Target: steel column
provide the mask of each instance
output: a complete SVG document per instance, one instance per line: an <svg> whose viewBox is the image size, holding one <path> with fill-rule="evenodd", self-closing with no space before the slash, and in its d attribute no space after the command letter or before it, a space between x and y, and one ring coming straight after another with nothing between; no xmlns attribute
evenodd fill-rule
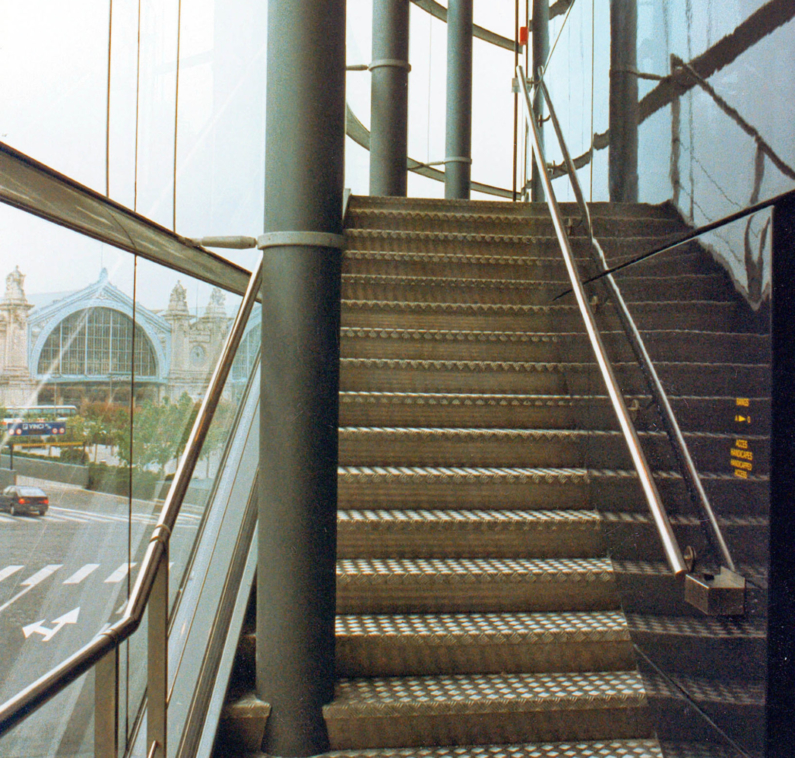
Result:
<svg viewBox="0 0 795 758"><path fill-rule="evenodd" d="M373 9L371 85L370 196L407 196L407 150L409 47L409 0L375 0Z"/></svg>
<svg viewBox="0 0 795 758"><path fill-rule="evenodd" d="M795 722L792 717L795 700L795 638L792 631L795 624L795 575L793 571L792 545L795 538L795 510L792 506L795 480L795 199L789 198L776 205L773 212L771 326L771 394L772 404L770 442L770 540L768 613L766 722L766 757L783 758L790 755L795 738Z"/></svg>
<svg viewBox="0 0 795 758"><path fill-rule="evenodd" d="M445 182L445 197L449 199L470 199L471 160L472 84L473 14L473 0L449 0L448 6L447 51L446 137Z"/></svg>
<svg viewBox="0 0 795 758"><path fill-rule="evenodd" d="M611 47L610 91L609 98L609 120L610 136L608 177L609 185L609 197L611 202L638 202L638 117L637 42L637 0L610 0Z"/></svg>
<svg viewBox="0 0 795 758"><path fill-rule="evenodd" d="M325 752L329 745L321 707L333 697L337 481L341 246L345 119L345 0L269 0L265 192L265 236L272 235L263 252L261 405L256 684L258 697L272 706L262 749L267 753L282 756L306 756Z"/></svg>
<svg viewBox="0 0 795 758"><path fill-rule="evenodd" d="M532 23L532 54L533 62L532 77L534 81L544 69L549 55L549 0L533 0ZM531 200L535 202L543 202L545 198L543 183L538 171L538 165L531 159L532 164L531 183ZM539 131L542 150L544 147L544 129L542 120L544 113L544 96L541 88L537 88L534 95L533 108L539 123Z"/></svg>

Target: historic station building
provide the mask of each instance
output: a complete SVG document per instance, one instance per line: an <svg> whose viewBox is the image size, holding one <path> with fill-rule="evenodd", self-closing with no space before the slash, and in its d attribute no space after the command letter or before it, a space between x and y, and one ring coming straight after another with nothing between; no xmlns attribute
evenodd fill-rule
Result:
<svg viewBox="0 0 795 758"><path fill-rule="evenodd" d="M80 405L84 400L129 403L132 384L136 401L176 399L184 392L197 398L206 386L207 376L214 366L230 321L225 308L225 294L215 288L201 314L192 314L188 307L185 288L177 282L163 311L155 312L137 304L109 281L107 271L103 268L97 281L79 291L27 297L24 288L25 275L16 267L6 278L5 292L0 304L0 405L9 406L53 404Z"/></svg>

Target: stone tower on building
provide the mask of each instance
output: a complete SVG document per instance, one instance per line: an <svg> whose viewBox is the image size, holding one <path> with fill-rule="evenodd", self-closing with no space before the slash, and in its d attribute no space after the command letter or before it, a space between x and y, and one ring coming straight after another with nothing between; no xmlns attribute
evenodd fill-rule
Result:
<svg viewBox="0 0 795 758"><path fill-rule="evenodd" d="M0 387L2 387L2 402L7 406L18 406L29 404L35 396L35 383L32 379L28 365L28 313L33 307L27 300L24 290L24 275L16 267L6 278L5 294L0 302Z"/></svg>

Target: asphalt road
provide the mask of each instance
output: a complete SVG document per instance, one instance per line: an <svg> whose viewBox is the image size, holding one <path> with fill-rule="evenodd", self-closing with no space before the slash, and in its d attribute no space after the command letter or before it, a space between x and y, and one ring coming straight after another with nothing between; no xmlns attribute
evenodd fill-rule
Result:
<svg viewBox="0 0 795 758"><path fill-rule="evenodd" d="M37 480L21 479L20 483L36 484L48 493L51 507L45 517L13 516L0 511L0 703L5 702L94 637L105 625L119 620L158 513L159 504L135 500L130 504L125 498ZM1 758L37 758L93 756L93 676L91 672L0 740ZM202 508L185 504L172 540L170 586L172 594L176 591L201 520ZM145 625L134 636L135 643L122 654L122 704L129 685L131 707L142 688L141 667L134 664L145 651ZM125 676L129 659L130 677Z"/></svg>

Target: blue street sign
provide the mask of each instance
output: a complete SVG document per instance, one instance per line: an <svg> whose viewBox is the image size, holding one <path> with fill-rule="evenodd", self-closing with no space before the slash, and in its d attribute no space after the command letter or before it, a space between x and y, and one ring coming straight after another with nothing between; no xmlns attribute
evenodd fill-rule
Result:
<svg viewBox="0 0 795 758"><path fill-rule="evenodd" d="M7 428L8 432L11 437L22 436L37 436L64 435L66 430L64 421L52 421L30 422L21 421L23 422L11 422L7 423Z"/></svg>

